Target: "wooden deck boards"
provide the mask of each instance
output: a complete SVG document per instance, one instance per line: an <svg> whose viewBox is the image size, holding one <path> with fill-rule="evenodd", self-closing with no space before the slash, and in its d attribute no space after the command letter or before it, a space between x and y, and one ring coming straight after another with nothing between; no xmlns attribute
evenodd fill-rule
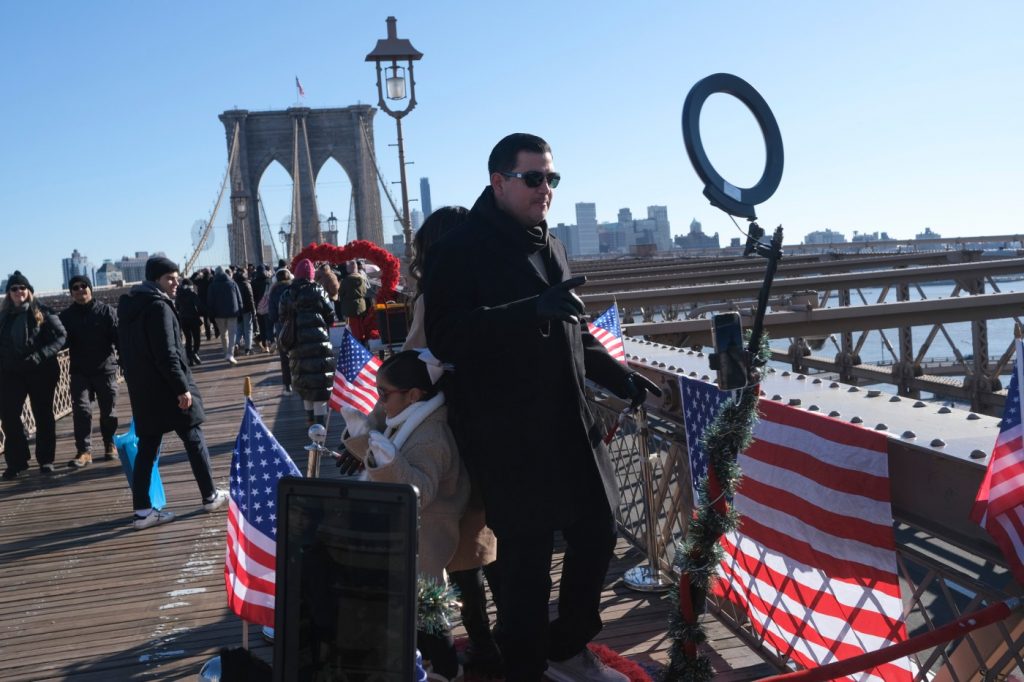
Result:
<svg viewBox="0 0 1024 682"><path fill-rule="evenodd" d="M45 478L33 467L28 477L12 483L0 483L0 660L4 661L0 676L3 680L195 680L201 665L221 647L240 644L241 622L227 609L223 579L226 522L223 510L209 515L201 510L199 494L179 441L172 433L165 438L160 467L170 508L179 518L172 523L138 532L131 528L131 496L119 463L99 461L79 472L63 467L75 455L69 417L58 422L58 474ZM236 367L226 365L211 342L201 352L206 363L195 372L209 417L204 429L212 457L216 482L225 487L231 452L241 418L243 377L251 376L254 386L253 398L275 436L305 470L306 425L300 398L282 395L276 354L240 358ZM621 540L603 596L605 628L597 640L642 663L664 663L670 643L665 632L669 605L667 596L638 594L623 587L619 577L642 558ZM721 680L751 680L770 671L728 629L707 617L713 640L709 649ZM250 629L250 645L269 661L271 649ZM124 431L131 408L123 386L118 411ZM341 421L334 416L328 443L337 442ZM560 557L556 557L552 575L557 587Z"/></svg>

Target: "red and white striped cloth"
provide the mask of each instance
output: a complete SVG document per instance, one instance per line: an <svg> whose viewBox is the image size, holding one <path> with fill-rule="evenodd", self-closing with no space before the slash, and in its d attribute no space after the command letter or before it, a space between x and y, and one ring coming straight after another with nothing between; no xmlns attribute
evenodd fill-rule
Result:
<svg viewBox="0 0 1024 682"><path fill-rule="evenodd" d="M886 435L774 402L760 401L761 420L754 429L755 442L737 459L744 474L733 504L741 516L740 529L721 538L726 554L714 592L746 611L756 632L775 650L809 669L907 640L897 572L888 472ZM914 670L911 660L902 658L848 679L890 682L912 679Z"/></svg>

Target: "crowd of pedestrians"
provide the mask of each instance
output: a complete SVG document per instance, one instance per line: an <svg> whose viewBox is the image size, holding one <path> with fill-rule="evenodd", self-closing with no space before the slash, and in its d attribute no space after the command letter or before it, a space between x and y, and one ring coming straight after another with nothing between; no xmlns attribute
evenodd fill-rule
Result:
<svg viewBox="0 0 1024 682"><path fill-rule="evenodd" d="M617 486L598 423L586 400L584 378L638 404L659 388L610 356L582 322L583 304L572 290L583 282L571 276L564 246L549 234L545 218L560 180L548 143L533 135L517 133L500 140L488 159L489 182L470 210L448 206L433 213L417 233L410 271L417 283L410 328L403 350L386 359L377 374L378 407L367 417L343 410L346 426L339 467L372 480L411 483L421 491L420 568L438 581L450 580L460 591L469 647L457 657L450 633L418 633L419 645L431 664L431 680L461 680L462 664L502 672L510 682L577 681L621 682L628 678L601 663L586 646L601 629L600 594L616 539ZM21 412L28 397L36 420L36 459L43 474L54 472L55 432L52 404L59 371L56 356L63 346L69 349L76 456L68 465L79 469L92 463L92 398L97 401L104 458L116 458L117 363L124 371L139 443L131 481L134 528L142 529L173 520L172 512L153 508L149 495L152 472L164 433L174 432L182 442L206 512L225 505L228 494L215 486L202 425L207 417L191 369L200 363L201 337L218 338L224 362L235 365L239 354L278 352L284 392L300 395L308 424L324 423L337 361L329 330L340 319L361 342L370 339L373 292L363 263L353 260L337 273L332 266L299 259L292 272L284 265L204 268L184 280L174 262L159 256L146 262L146 279L122 296L116 310L93 299L91 282L83 276L70 280L71 305L59 316L35 300L32 285L19 271L10 276L0 311L0 416L6 439L4 480L16 479L27 470L30 452ZM550 572L556 532L567 543L556 619L549 622ZM485 576L499 614L493 628L487 618Z"/></svg>

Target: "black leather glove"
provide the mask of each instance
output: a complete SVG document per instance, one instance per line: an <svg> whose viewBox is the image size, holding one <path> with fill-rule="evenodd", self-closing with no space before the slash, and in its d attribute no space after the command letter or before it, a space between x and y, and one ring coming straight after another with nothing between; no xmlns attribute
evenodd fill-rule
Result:
<svg viewBox="0 0 1024 682"><path fill-rule="evenodd" d="M656 384L640 373L634 372L627 377L626 382L627 391L631 409L635 409L646 401L647 393L650 392L658 397L662 397L662 391Z"/></svg>
<svg viewBox="0 0 1024 682"><path fill-rule="evenodd" d="M583 285L586 281L586 276L578 276L550 287L538 297L536 305L536 313L541 319L555 320L577 324L585 309L582 301L571 290L575 287Z"/></svg>
<svg viewBox="0 0 1024 682"><path fill-rule="evenodd" d="M39 366L41 364L42 360L41 356L37 351L26 356L23 360L23 366L28 369L32 369Z"/></svg>
<svg viewBox="0 0 1024 682"><path fill-rule="evenodd" d="M348 476L352 476L357 474L365 468L364 464L360 460L345 449L344 446L339 446L339 451L334 453L335 463L342 475Z"/></svg>

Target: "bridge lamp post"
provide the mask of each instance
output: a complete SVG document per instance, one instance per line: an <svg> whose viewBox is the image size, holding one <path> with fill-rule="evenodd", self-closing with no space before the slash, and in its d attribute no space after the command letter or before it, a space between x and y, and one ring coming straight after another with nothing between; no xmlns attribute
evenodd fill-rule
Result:
<svg viewBox="0 0 1024 682"><path fill-rule="evenodd" d="M248 262L247 235L247 227L246 223L247 209L247 204L245 196L238 196L235 201L235 212L240 222L239 229L242 239L242 263L239 264L243 266Z"/></svg>
<svg viewBox="0 0 1024 682"><path fill-rule="evenodd" d="M397 141L400 169L400 180L402 195L402 213L401 220L405 243L405 254L407 259L411 259L412 237L402 129L402 118L414 109L416 105L413 62L422 58L423 54L415 49L407 39L398 39L397 34L397 19L390 15L386 20L387 28L387 38L378 40L374 49L366 56L365 61L376 63L378 102L379 107L396 120L397 130ZM408 97L408 102L403 110L391 109L386 100L401 101ZM405 66L400 66L399 62L404 62Z"/></svg>
<svg viewBox="0 0 1024 682"><path fill-rule="evenodd" d="M326 220L328 228L324 234L325 242L337 246L338 244L338 220L334 215L332 210L330 215Z"/></svg>
<svg viewBox="0 0 1024 682"><path fill-rule="evenodd" d="M285 231L283 226L279 229L278 237L281 242L282 246L282 252L286 261L289 260L288 246L290 240L290 236L289 232Z"/></svg>

